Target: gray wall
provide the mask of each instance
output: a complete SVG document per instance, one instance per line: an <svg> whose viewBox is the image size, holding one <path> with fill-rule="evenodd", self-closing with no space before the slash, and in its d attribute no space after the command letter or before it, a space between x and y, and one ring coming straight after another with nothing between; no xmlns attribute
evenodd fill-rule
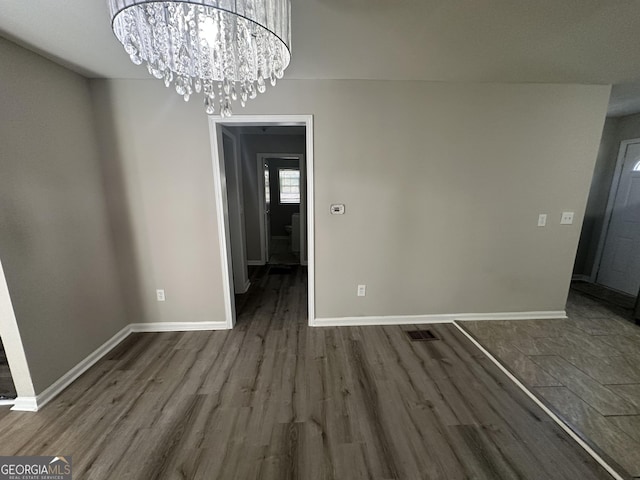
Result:
<svg viewBox="0 0 640 480"><path fill-rule="evenodd" d="M248 261L260 261L260 235L259 224L260 214L258 201L257 166L257 154L262 153L278 153L305 154L306 145L305 136L297 135L268 134L264 135L248 134L240 134L242 160L243 190L244 197L247 255Z"/></svg>
<svg viewBox="0 0 640 480"><path fill-rule="evenodd" d="M36 394L41 392L126 325L127 321L114 267L116 263L107 214L95 138L92 107L87 80L35 54L4 40L0 39L0 146L0 254L23 345Z"/></svg>
<svg viewBox="0 0 640 480"><path fill-rule="evenodd" d="M314 114L316 309L318 318L372 315L410 315L467 312L564 310L589 188L603 126L610 88L605 86L473 84L367 81L283 81L235 114ZM114 147L119 150L130 195L142 209L133 222L144 236L153 261L139 260L140 266L149 265L174 287L175 315L149 315L161 321L193 319L194 290L209 294L198 299L201 315L222 319L221 278L210 167L207 121L199 101L186 104L157 81L94 81L99 115L110 109L118 129ZM559 226L562 210L576 211L575 225ZM331 216L329 204L346 203L345 216ZM547 228L537 228L537 216L543 211L550 215ZM367 284L367 297L356 297L356 284ZM157 282L143 282L150 295ZM185 251L193 263L181 261Z"/></svg>
<svg viewBox="0 0 640 480"><path fill-rule="evenodd" d="M631 139L640 138L640 114L616 118L607 118L604 127L588 199L586 214L581 234L574 270L575 275L591 276L595 267L597 250L604 225L604 219L621 141Z"/></svg>
<svg viewBox="0 0 640 480"><path fill-rule="evenodd" d="M563 310L609 93L609 87L565 85L516 85L365 81L285 81L250 103L245 113L261 114L288 113L314 114L315 156L316 307L318 317L544 310ZM89 90L86 79L1 39L0 62L11 67L0 69L0 174L0 253L36 394L40 392L130 322L224 321L222 282L208 124L200 101L185 102L155 80L93 80ZM575 210L577 223L569 227L558 226L561 210ZM346 203L346 216L329 215L330 203ZM548 228L535 227L538 212L551 214ZM165 288L168 301L159 304L155 299L155 288ZM355 286L367 283L367 297L355 297ZM100 140L96 144L94 118Z"/></svg>
<svg viewBox="0 0 640 480"><path fill-rule="evenodd" d="M640 138L640 114L634 114L636 115L631 115L617 118L618 122L617 130L616 135L618 143L624 140ZM617 156L617 150L616 153Z"/></svg>
<svg viewBox="0 0 640 480"><path fill-rule="evenodd" d="M200 101L185 102L153 81L115 81L91 80L91 88L100 135L100 152L103 164L107 203L109 208L117 251L117 266L132 323L177 322L225 322L220 260L213 181L211 149L207 119ZM156 301L156 289L165 289L166 302Z"/></svg>
<svg viewBox="0 0 640 480"><path fill-rule="evenodd" d="M8 361L13 382L18 396L23 397L31 397L35 396L35 392L28 363L25 354L23 342L20 333L1 262L0 263L0 334L2 338L4 350Z"/></svg>

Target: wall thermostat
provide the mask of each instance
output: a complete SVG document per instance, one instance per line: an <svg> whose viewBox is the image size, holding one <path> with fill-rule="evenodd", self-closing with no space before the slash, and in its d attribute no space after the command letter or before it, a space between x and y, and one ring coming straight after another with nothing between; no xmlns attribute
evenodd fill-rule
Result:
<svg viewBox="0 0 640 480"><path fill-rule="evenodd" d="M332 215L343 215L345 212L345 205L343 204L334 204L330 206L330 211Z"/></svg>

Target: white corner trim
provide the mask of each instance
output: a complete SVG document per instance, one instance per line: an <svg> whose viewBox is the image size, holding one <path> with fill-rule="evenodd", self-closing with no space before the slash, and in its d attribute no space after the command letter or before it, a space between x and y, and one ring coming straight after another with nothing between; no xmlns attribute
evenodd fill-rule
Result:
<svg viewBox="0 0 640 480"><path fill-rule="evenodd" d="M521 382L497 359L478 342L474 337L464 330L461 326L454 322L455 327L464 335L490 360L518 387L540 408L593 458L616 480L624 480L624 477L619 474L596 452L583 440L565 423L554 413L534 394Z"/></svg>
<svg viewBox="0 0 640 480"><path fill-rule="evenodd" d="M13 407L10 410L14 411L38 412L38 406L36 396L32 397L17 397L14 401Z"/></svg>
<svg viewBox="0 0 640 480"><path fill-rule="evenodd" d="M213 173L215 203L216 207L216 223L219 241L222 276L222 283L226 322L228 328L233 328L235 321L235 302L233 301L234 291L230 234L229 227L227 197L224 189L226 185L222 147L222 124L212 116L208 116L210 137L212 167Z"/></svg>
<svg viewBox="0 0 640 480"><path fill-rule="evenodd" d="M169 332L192 331L226 330L230 328L227 322L157 322L153 323L135 323L130 325L131 331L134 332Z"/></svg>
<svg viewBox="0 0 640 480"><path fill-rule="evenodd" d="M131 326L127 325L94 351L41 393L36 396L36 410L44 406L60 393L75 380L126 338L131 334ZM18 410L17 400L13 409Z"/></svg>
<svg viewBox="0 0 640 480"><path fill-rule="evenodd" d="M407 325L416 324L449 323L456 321L504 320L560 319L567 319L566 311L530 311L528 312L507 312L485 313L445 314L419 315L393 316L372 316L350 317L328 318L316 318L312 326L322 327L337 326L356 326L379 325Z"/></svg>

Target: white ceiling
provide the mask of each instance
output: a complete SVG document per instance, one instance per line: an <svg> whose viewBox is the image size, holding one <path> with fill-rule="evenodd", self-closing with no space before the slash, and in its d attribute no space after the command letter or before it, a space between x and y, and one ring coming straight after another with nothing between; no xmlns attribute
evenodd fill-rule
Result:
<svg viewBox="0 0 640 480"><path fill-rule="evenodd" d="M351 79L387 79L474 82L522 82L612 84L640 82L640 0L292 0L293 61L286 73L286 78ZM131 78L147 78L146 68L132 65L112 34L105 0L3 0L0 5L0 34L90 77Z"/></svg>

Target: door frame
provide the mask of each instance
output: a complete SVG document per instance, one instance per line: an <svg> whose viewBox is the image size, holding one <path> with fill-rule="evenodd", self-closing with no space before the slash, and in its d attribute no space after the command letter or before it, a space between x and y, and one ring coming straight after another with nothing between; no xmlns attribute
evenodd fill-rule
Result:
<svg viewBox="0 0 640 480"><path fill-rule="evenodd" d="M235 115L228 118L213 116L208 117L211 147L215 201L216 205L216 219L220 252L223 292L223 297L225 305L225 320L226 328L233 329L236 321L236 316L233 285L231 249L226 182L226 178L222 153L222 126L305 126L306 154L306 209L307 227L306 232L308 268L308 322L311 327L315 324L315 267L314 226L314 182L313 115Z"/></svg>
<svg viewBox="0 0 640 480"><path fill-rule="evenodd" d="M288 153L258 153L257 158L259 202L259 211L264 213L265 203L264 192L265 188L264 181L263 166L265 159L296 159L299 163L299 168L302 176L306 176L306 158L304 154ZM303 252L302 246L306 244L306 230L304 227L307 215L306 210L306 201L307 193L305 190L305 195L301 195L300 208L300 241L301 245L300 256L300 261L301 265L308 265L308 260L304 259L302 254ZM259 224L260 228L261 248L261 262L264 264L268 262L268 252L266 252L266 229L264 215L261 215ZM306 252L308 257L308 251Z"/></svg>
<svg viewBox="0 0 640 480"><path fill-rule="evenodd" d="M628 146L636 143L640 143L640 138L634 138L621 141L619 149L614 172L610 188L602 229L600 235L593 268L590 277L590 283L597 283L597 278L600 271L606 241L609 231L612 218L613 210L618 191L621 178L622 170Z"/></svg>
<svg viewBox="0 0 640 480"><path fill-rule="evenodd" d="M225 169L225 177L228 181L230 176L235 195L229 195L228 183L226 184L227 190L227 199L230 218L234 218L238 220L238 224L234 225L235 229L234 234L237 242L239 242L240 252L234 253L233 248L231 254L236 257L236 262L232 263L233 269L234 287L238 287L237 292L241 294L246 293L250 286L250 282L247 271L246 234L244 223L244 202L242 184L242 163L240 157L240 146L236 134L222 126L222 135L225 135L232 141L234 153L232 161L234 169L232 175L227 175ZM232 238L231 225L230 223L230 239Z"/></svg>

